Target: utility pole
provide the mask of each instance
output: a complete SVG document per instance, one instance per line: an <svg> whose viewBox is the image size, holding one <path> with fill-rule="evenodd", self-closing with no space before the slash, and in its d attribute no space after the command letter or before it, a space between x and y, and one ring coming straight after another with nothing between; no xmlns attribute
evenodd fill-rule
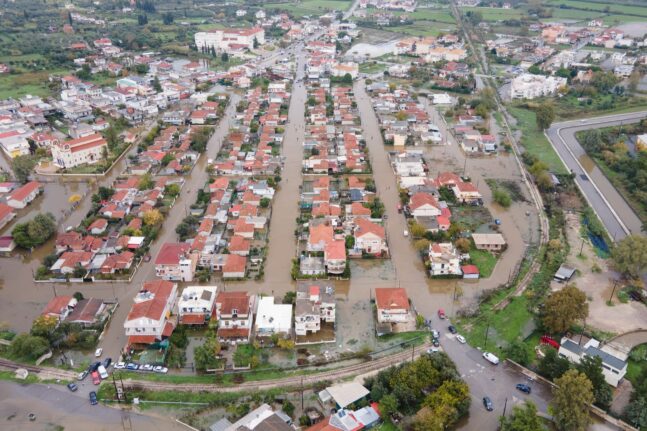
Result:
<svg viewBox="0 0 647 431"><path fill-rule="evenodd" d="M484 349L488 348L487 347L487 344L489 328L490 324L489 319L488 321L485 334Z"/></svg>
<svg viewBox="0 0 647 431"><path fill-rule="evenodd" d="M611 302L617 286L618 282L617 280L614 280L614 284L613 287L609 300L609 302Z"/></svg>
<svg viewBox="0 0 647 431"><path fill-rule="evenodd" d="M503 417L504 419L506 414L507 404L508 399L506 396L505 400L503 412Z"/></svg>
<svg viewBox="0 0 647 431"><path fill-rule="evenodd" d="M303 375L301 378L301 409L303 412L304 408L304 394L303 379Z"/></svg>
<svg viewBox="0 0 647 431"><path fill-rule="evenodd" d="M114 374L112 376L113 384L115 389L115 393L117 396L117 400L119 404L121 401L120 397L118 395L118 390Z"/></svg>
<svg viewBox="0 0 647 431"><path fill-rule="evenodd" d="M412 341L412 355L411 360L413 363L414 359L415 349L415 345Z"/></svg>

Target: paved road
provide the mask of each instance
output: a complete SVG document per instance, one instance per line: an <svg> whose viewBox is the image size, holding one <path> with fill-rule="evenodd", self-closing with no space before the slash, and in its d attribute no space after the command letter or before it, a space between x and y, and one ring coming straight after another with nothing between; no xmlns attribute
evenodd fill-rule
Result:
<svg viewBox="0 0 647 431"><path fill-rule="evenodd" d="M554 124L547 130L546 134L565 165L576 175L576 182L582 191L589 204L594 210L606 228L610 236L615 240L620 240L629 234L640 234L642 224L639 218L620 194L595 164L587 155L576 139L575 134L579 131L633 123L647 117L647 112L632 113L615 115L563 122Z"/></svg>

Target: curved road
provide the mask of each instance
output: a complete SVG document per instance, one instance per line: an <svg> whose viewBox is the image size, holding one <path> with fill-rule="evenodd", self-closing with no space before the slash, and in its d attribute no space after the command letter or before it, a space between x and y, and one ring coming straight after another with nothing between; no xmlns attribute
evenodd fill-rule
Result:
<svg viewBox="0 0 647 431"><path fill-rule="evenodd" d="M642 223L634 211L602 172L588 156L577 140L575 134L580 131L627 124L635 123L647 117L647 111L633 113L622 114L556 123L546 130L546 135L563 162L576 176L575 181L590 205L601 220L610 235L615 241L620 240L630 234L641 234Z"/></svg>

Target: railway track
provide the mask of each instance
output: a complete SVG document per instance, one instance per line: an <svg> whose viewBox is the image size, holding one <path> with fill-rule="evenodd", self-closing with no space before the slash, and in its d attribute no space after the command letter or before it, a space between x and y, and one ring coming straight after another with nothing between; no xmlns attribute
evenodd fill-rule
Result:
<svg viewBox="0 0 647 431"><path fill-rule="evenodd" d="M225 386L217 384L174 383L129 379L123 381L123 385L127 388L137 388L154 391L172 390L176 391L199 392L203 391L236 392L247 390L263 390L278 387L292 387L307 386L327 380L334 381L384 369L407 361L420 356L430 347L431 343L425 343L410 350L406 350L395 354L358 364L349 365L345 367L308 374L291 376L283 378L264 381L250 381L241 383L234 386Z"/></svg>
<svg viewBox="0 0 647 431"><path fill-rule="evenodd" d="M72 371L67 371L49 367L44 367L22 364L9 360L0 358L0 368L11 370L24 369L31 373L42 375L45 375L49 378L68 380L72 380L76 379L76 373Z"/></svg>

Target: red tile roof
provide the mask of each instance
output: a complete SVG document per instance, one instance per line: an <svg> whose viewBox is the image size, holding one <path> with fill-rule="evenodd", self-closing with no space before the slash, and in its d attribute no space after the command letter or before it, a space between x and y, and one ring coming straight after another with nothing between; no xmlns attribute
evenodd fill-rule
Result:
<svg viewBox="0 0 647 431"><path fill-rule="evenodd" d="M232 314L232 310L235 309L238 311L238 315L244 315L249 314L249 304L250 298L248 293L239 291L233 291L231 292L220 292L216 298L216 302L219 306L220 312L222 314L228 315Z"/></svg>
<svg viewBox="0 0 647 431"><path fill-rule="evenodd" d="M165 243L159 252L155 261L155 265L177 265L182 255L188 253L190 249L190 245L186 243Z"/></svg>
<svg viewBox="0 0 647 431"><path fill-rule="evenodd" d="M138 303L134 303L127 317L127 320L132 320L144 317L151 319L158 320L163 319L163 313L169 298L172 293L174 286L173 282L161 280L156 280L154 281L144 283L142 290L146 290L154 295L151 299Z"/></svg>
<svg viewBox="0 0 647 431"><path fill-rule="evenodd" d="M24 199L40 187L40 183L35 181L31 181L26 184L13 192L7 197L7 201L11 200L24 201Z"/></svg>
<svg viewBox="0 0 647 431"><path fill-rule="evenodd" d="M375 293L377 308L380 309L409 309L409 302L408 297L404 288L376 288Z"/></svg>

